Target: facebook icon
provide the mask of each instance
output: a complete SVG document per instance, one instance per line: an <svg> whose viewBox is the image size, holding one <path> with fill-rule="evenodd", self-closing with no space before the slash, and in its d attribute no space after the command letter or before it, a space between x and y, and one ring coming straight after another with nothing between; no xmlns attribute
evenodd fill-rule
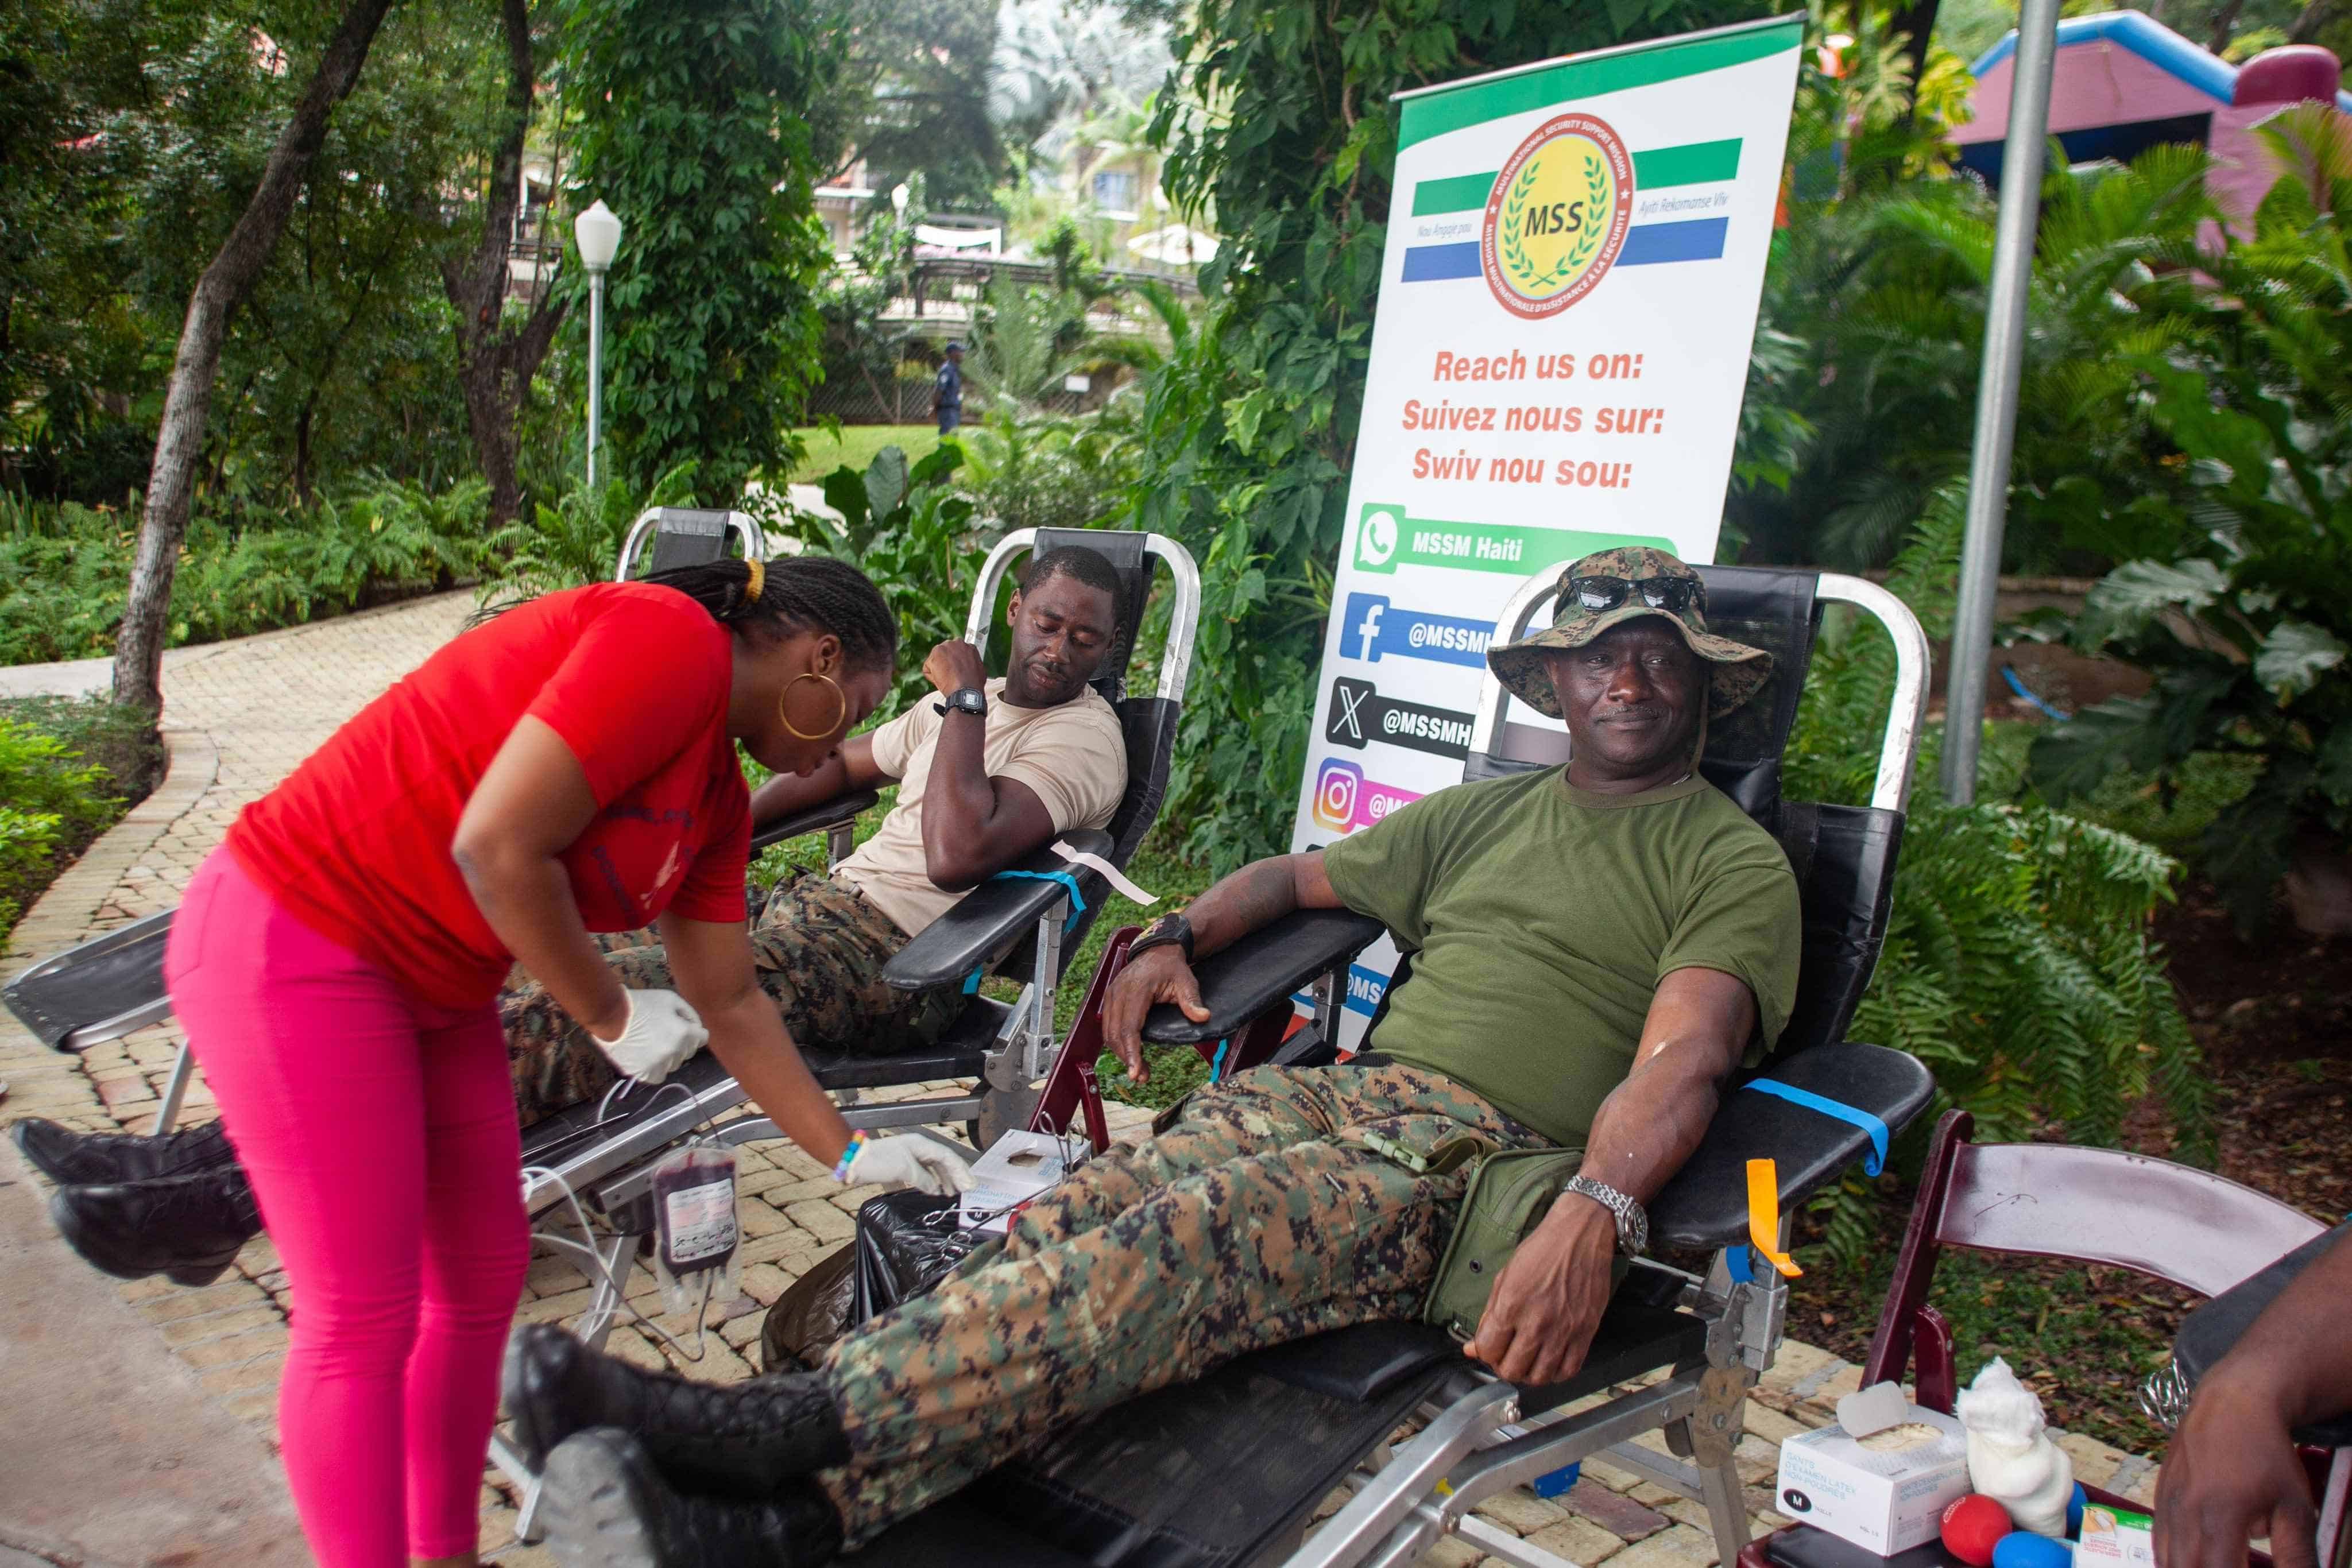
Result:
<svg viewBox="0 0 2352 1568"><path fill-rule="evenodd" d="M1352 591L1348 597L1341 621L1339 653L1347 658L1377 664L1384 653L1481 667L1493 629L1487 622L1394 608L1387 596Z"/></svg>

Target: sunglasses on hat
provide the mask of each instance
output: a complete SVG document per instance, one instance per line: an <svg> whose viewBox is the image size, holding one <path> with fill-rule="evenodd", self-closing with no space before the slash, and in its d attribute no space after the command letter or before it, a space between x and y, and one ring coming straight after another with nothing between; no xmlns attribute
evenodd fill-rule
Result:
<svg viewBox="0 0 2352 1568"><path fill-rule="evenodd" d="M1612 610L1635 600L1651 608L1679 614L1694 607L1703 615L1706 611L1705 582L1694 577L1655 577L1631 579L1610 576L1578 576L1568 579L1561 590L1562 603L1596 612Z"/></svg>

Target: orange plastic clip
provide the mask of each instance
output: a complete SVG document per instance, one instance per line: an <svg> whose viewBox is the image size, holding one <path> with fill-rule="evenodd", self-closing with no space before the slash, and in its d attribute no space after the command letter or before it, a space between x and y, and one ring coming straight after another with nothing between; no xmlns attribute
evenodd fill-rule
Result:
<svg viewBox="0 0 2352 1568"><path fill-rule="evenodd" d="M1750 1243L1756 1253L1772 1265L1784 1278L1800 1278L1803 1270L1790 1257L1779 1249L1780 1220L1776 1162L1767 1158L1748 1160L1747 1166Z"/></svg>

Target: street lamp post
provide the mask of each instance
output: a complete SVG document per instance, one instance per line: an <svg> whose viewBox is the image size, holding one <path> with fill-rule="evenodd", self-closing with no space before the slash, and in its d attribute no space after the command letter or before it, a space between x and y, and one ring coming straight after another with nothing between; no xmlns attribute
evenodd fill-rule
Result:
<svg viewBox="0 0 2352 1568"><path fill-rule="evenodd" d="M622 224L600 198L575 220L575 237L582 259L590 275L590 354L586 477L592 488L597 481L597 457L601 431L602 352L602 308L605 277L614 258L622 235Z"/></svg>
<svg viewBox="0 0 2352 1568"><path fill-rule="evenodd" d="M2053 79L2060 0L2023 0L2017 35L1968 495L1966 525L1951 640L1941 779L1946 799L1953 804L1970 804L1975 797L2000 564L2006 518Z"/></svg>

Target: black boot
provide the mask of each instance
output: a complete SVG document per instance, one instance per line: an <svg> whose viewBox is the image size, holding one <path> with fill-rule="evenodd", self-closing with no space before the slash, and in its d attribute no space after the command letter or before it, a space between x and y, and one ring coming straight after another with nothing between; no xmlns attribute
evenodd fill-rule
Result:
<svg viewBox="0 0 2352 1568"><path fill-rule="evenodd" d="M555 1448L574 1434L593 1427L621 1427L640 1438L665 1472L693 1490L730 1495L768 1496L782 1481L843 1460L848 1453L833 1399L813 1374L771 1375L731 1385L706 1385L671 1375L646 1372L593 1351L552 1324L522 1326L509 1347L503 1400L531 1468L539 1470Z"/></svg>
<svg viewBox="0 0 2352 1568"><path fill-rule="evenodd" d="M232 1164L212 1169L146 1181L59 1187L49 1202L52 1219L69 1246L94 1267L121 1279L136 1279L162 1271L180 1285L208 1285L228 1267L242 1246L262 1231L261 1218L243 1170Z"/></svg>
<svg viewBox="0 0 2352 1568"><path fill-rule="evenodd" d="M222 1126L215 1122L155 1137L119 1134L79 1134L42 1118L29 1118L15 1123L11 1135L26 1158L60 1185L116 1184L186 1174L233 1163L235 1155Z"/></svg>
<svg viewBox="0 0 2352 1568"><path fill-rule="evenodd" d="M745 1502L680 1494L668 1484L646 1447L626 1432L604 1427L575 1434L553 1450L541 1481L540 1505L550 1547L566 1568L813 1568L831 1561L842 1546L841 1521L828 1499L807 1481L793 1482L766 1500Z"/></svg>

